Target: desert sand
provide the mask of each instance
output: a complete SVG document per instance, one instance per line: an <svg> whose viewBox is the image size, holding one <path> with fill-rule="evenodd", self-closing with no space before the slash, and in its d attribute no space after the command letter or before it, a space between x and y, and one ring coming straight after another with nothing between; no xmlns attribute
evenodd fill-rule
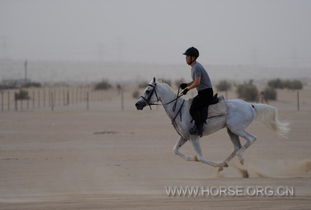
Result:
<svg viewBox="0 0 311 210"><path fill-rule="evenodd" d="M219 173L215 168L196 162L187 162L172 153L172 148L179 137L162 107L139 111L135 109L131 91L125 92L125 110L120 109L120 97L115 90L105 92L106 100L92 103L88 112L81 103L67 107L56 107L53 113L49 108L39 108L31 111L5 112L0 113L0 209L27 209L31 210L42 209L311 209L311 87L306 87L301 92L301 111L296 110L295 92L285 90L279 91L279 100L271 103L279 109L279 118L292 124L288 139L280 137L260 123L255 122L247 130L257 136L257 141L245 153L245 165L241 166L235 158L230 164L230 167ZM215 197L170 197L166 194L165 186L180 186L292 186L295 190L295 195L290 197L231 196ZM222 130L201 140L201 144L207 158L211 160L223 160L233 149L226 131ZM182 151L188 154L194 154L191 143L187 142ZM243 178L242 175L246 170L250 178ZM234 92L229 92L229 98L235 98Z"/></svg>

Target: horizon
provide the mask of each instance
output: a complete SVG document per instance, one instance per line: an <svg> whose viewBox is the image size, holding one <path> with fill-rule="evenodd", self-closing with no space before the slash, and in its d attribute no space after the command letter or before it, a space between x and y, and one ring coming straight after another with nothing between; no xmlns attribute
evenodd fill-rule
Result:
<svg viewBox="0 0 311 210"><path fill-rule="evenodd" d="M142 63L127 63L80 61L37 61L27 60L27 78L32 81L49 82L94 82L102 79L106 79L116 83L121 82L133 82L150 80L153 77L172 80L184 79L190 81L190 68L186 63L178 64L164 64ZM311 79L310 68L284 67L273 67L242 65L215 65L202 63L212 78L213 83L223 80L247 81L251 79L257 81L266 81L274 78L289 79L298 79L310 83ZM0 65L4 71L0 71L0 80L9 80L13 79L22 80L25 78L25 68L23 60L0 60Z"/></svg>

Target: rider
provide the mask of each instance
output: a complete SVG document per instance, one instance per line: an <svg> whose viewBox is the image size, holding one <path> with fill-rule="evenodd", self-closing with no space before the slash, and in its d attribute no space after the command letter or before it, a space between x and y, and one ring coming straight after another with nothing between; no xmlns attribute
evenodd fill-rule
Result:
<svg viewBox="0 0 311 210"><path fill-rule="evenodd" d="M180 87L183 91L184 96L191 89L196 88L198 92L198 95L194 97L190 109L190 113L195 123L194 127L191 128L189 132L193 135L197 135L202 136L203 132L203 126L207 116L203 116L201 116L201 110L206 106L206 115L207 115L207 108L209 104L213 98L213 91L211 81L208 74L204 68L197 60L199 56L199 52L195 47L190 47L182 54L186 56L186 63L191 66L191 74L193 81L189 83L181 83Z"/></svg>

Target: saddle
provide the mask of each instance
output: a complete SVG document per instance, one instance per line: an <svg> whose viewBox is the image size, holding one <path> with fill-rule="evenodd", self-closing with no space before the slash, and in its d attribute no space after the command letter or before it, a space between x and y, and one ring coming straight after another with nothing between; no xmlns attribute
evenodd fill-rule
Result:
<svg viewBox="0 0 311 210"><path fill-rule="evenodd" d="M207 107L200 110L202 119L204 121L209 118L212 118L221 116L226 115L227 111L227 106L226 108L225 100L224 96L218 96L216 93L213 97L212 101L209 104L208 109L208 113L206 113L206 109ZM188 100L189 104L189 109L191 105L193 98L192 98Z"/></svg>

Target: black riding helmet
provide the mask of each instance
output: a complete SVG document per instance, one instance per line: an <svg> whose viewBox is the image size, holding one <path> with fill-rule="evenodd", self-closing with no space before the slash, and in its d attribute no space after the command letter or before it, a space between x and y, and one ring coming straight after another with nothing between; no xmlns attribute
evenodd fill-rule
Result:
<svg viewBox="0 0 311 210"><path fill-rule="evenodd" d="M192 56L196 58L200 57L199 56L199 52L198 49L195 48L195 47L191 47L189 48L182 54L188 56Z"/></svg>

